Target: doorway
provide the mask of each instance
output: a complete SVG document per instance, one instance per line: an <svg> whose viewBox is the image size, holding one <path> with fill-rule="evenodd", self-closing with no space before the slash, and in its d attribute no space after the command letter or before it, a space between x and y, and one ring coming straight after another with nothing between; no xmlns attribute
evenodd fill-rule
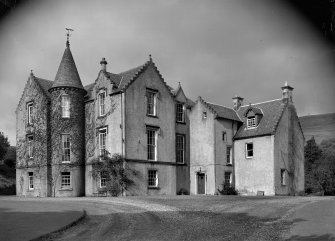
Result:
<svg viewBox="0 0 335 241"><path fill-rule="evenodd" d="M198 172L197 175L197 194L205 194L205 173Z"/></svg>

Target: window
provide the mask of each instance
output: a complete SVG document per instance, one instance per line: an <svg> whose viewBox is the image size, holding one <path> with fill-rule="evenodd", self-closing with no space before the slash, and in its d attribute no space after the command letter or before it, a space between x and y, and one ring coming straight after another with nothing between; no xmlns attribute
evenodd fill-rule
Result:
<svg viewBox="0 0 335 241"><path fill-rule="evenodd" d="M246 158L252 158L253 156L253 143L246 143Z"/></svg>
<svg viewBox="0 0 335 241"><path fill-rule="evenodd" d="M153 128L147 127L147 156L148 160L157 160L157 128Z"/></svg>
<svg viewBox="0 0 335 241"><path fill-rule="evenodd" d="M285 186L286 184L286 173L285 169L281 169L281 185Z"/></svg>
<svg viewBox="0 0 335 241"><path fill-rule="evenodd" d="M252 128L256 127L256 118L254 117L248 117L247 122L247 128Z"/></svg>
<svg viewBox="0 0 335 241"><path fill-rule="evenodd" d="M226 141L226 132L222 132L222 140L225 141Z"/></svg>
<svg viewBox="0 0 335 241"><path fill-rule="evenodd" d="M69 172L61 172L61 188L70 188L71 186L71 173Z"/></svg>
<svg viewBox="0 0 335 241"><path fill-rule="evenodd" d="M28 103L27 106L27 118L28 124L32 124L32 120L33 108L33 103Z"/></svg>
<svg viewBox="0 0 335 241"><path fill-rule="evenodd" d="M106 95L106 91L101 91L98 96L99 102L99 116L102 116L106 114L105 111L105 103Z"/></svg>
<svg viewBox="0 0 335 241"><path fill-rule="evenodd" d="M107 173L105 172L101 172L100 175L100 188L105 188L107 185Z"/></svg>
<svg viewBox="0 0 335 241"><path fill-rule="evenodd" d="M34 179L33 172L28 172L28 178L29 190L33 190L34 188Z"/></svg>
<svg viewBox="0 0 335 241"><path fill-rule="evenodd" d="M184 123L185 121L185 108L183 103L177 103L176 106L176 120L177 122L181 122Z"/></svg>
<svg viewBox="0 0 335 241"><path fill-rule="evenodd" d="M157 170L148 170L148 187L157 187L158 185L158 179Z"/></svg>
<svg viewBox="0 0 335 241"><path fill-rule="evenodd" d="M202 114L202 118L205 119L207 118L207 112L203 112Z"/></svg>
<svg viewBox="0 0 335 241"><path fill-rule="evenodd" d="M29 158L33 158L33 143L34 139L33 135L29 135L28 137L27 135L28 149L28 156Z"/></svg>
<svg viewBox="0 0 335 241"><path fill-rule="evenodd" d="M176 137L176 161L179 163L184 163L185 151L185 136L180 134L177 134Z"/></svg>
<svg viewBox="0 0 335 241"><path fill-rule="evenodd" d="M68 134L63 134L62 137L62 162L70 162L70 135Z"/></svg>
<svg viewBox="0 0 335 241"><path fill-rule="evenodd" d="M104 128L99 130L99 155L102 156L106 154L106 149L107 133L107 128Z"/></svg>
<svg viewBox="0 0 335 241"><path fill-rule="evenodd" d="M231 156L231 152L232 148L231 147L227 147L226 151L227 159L227 164L232 164Z"/></svg>
<svg viewBox="0 0 335 241"><path fill-rule="evenodd" d="M155 116L157 115L156 113L157 97L157 92L152 90L148 90L148 88L146 92L147 104L147 115L151 116Z"/></svg>
<svg viewBox="0 0 335 241"><path fill-rule="evenodd" d="M231 185L232 181L232 173L230 172L225 172L225 184L227 184Z"/></svg>
<svg viewBox="0 0 335 241"><path fill-rule="evenodd" d="M62 115L63 118L69 118L70 116L70 97L67 95L63 95L61 98Z"/></svg>

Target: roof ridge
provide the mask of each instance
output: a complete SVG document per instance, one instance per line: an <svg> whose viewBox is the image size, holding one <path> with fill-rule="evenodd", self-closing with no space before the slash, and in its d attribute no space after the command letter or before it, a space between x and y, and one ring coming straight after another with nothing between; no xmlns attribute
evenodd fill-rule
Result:
<svg viewBox="0 0 335 241"><path fill-rule="evenodd" d="M217 104L210 102L207 101L208 104L218 105L218 106L230 109L235 111L236 112L232 107L228 107L223 105Z"/></svg>
<svg viewBox="0 0 335 241"><path fill-rule="evenodd" d="M255 103L251 103L251 105L255 105L266 103L275 101L282 100L280 97L279 99L275 99L267 101ZM244 107L250 106L250 104L247 104L248 105L239 106L241 107L239 108Z"/></svg>

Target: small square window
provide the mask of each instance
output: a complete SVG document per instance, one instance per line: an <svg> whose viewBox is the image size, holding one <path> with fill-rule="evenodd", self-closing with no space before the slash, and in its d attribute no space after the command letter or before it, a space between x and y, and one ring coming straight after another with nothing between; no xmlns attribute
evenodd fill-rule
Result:
<svg viewBox="0 0 335 241"><path fill-rule="evenodd" d="M207 118L207 112L203 112L202 114L202 118L205 119Z"/></svg>
<svg viewBox="0 0 335 241"><path fill-rule="evenodd" d="M222 140L225 141L226 141L226 132L222 132Z"/></svg>
<svg viewBox="0 0 335 241"><path fill-rule="evenodd" d="M252 158L253 156L253 143L246 143L246 158Z"/></svg>
<svg viewBox="0 0 335 241"><path fill-rule="evenodd" d="M158 179L157 170L148 170L148 187L157 187L158 185Z"/></svg>
<svg viewBox="0 0 335 241"><path fill-rule="evenodd" d="M71 186L71 173L69 172L61 172L61 188L70 188Z"/></svg>
<svg viewBox="0 0 335 241"><path fill-rule="evenodd" d="M254 117L248 117L247 122L247 128L252 128L256 127L256 118Z"/></svg>

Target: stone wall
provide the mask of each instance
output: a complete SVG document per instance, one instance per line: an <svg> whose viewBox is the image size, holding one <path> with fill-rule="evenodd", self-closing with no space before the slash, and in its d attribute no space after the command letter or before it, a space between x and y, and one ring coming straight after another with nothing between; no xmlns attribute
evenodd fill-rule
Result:
<svg viewBox="0 0 335 241"><path fill-rule="evenodd" d="M17 127L16 131L17 151L16 178L17 196L48 196L47 173L47 165L50 159L50 139L48 139L49 127L48 123L49 113L48 106L49 108L49 99L43 92L39 85L32 75L28 80L17 108L16 113ZM28 137L30 134L33 138L33 158L28 158ZM35 184L33 190L28 190L28 172L33 172ZM27 106L28 102L33 104L32 115L32 123L28 125L28 115Z"/></svg>

